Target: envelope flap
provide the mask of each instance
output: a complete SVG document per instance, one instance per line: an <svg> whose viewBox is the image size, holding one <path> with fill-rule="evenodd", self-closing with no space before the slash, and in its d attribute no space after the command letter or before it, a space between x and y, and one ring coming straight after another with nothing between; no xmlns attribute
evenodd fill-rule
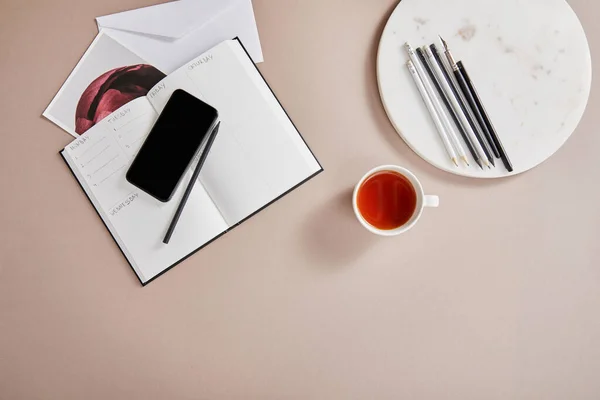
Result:
<svg viewBox="0 0 600 400"><path fill-rule="evenodd" d="M179 0L166 3L99 17L96 20L99 28L109 28L171 39L178 39L190 32L201 27L212 19L216 17L233 5L238 0Z"/></svg>

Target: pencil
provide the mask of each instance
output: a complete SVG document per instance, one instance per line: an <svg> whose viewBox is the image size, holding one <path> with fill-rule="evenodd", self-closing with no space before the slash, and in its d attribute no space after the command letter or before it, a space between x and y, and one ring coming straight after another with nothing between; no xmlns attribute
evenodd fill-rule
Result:
<svg viewBox="0 0 600 400"><path fill-rule="evenodd" d="M486 139L486 128L480 126L478 119L475 115L477 111L472 96L469 91L463 76L459 70L455 61L449 49L446 41L440 36L440 40L441 40L445 50L445 54L452 69L455 78L461 90L469 121L490 163L495 166L494 159L492 155L492 151L488 142Z"/></svg>
<svg viewBox="0 0 600 400"><path fill-rule="evenodd" d="M495 145L493 141L490 133L488 129L480 109L477 105L474 94L467 80L466 80L464 68L460 60L456 65L456 71L459 76L459 83L476 118L479 124L480 125L491 150L496 158L500 157L498 150Z"/></svg>
<svg viewBox="0 0 600 400"><path fill-rule="evenodd" d="M433 71L438 76L440 84L444 90L448 101L447 107L451 110L456 124L459 128L459 131L471 154L481 169L483 169L483 165L472 141L467 133L467 127L464 126L459 116L460 113L467 113L463 109L457 90L447 70L446 69L435 44L430 44L430 51L434 58L429 60ZM455 99L458 101L456 110L451 98ZM429 57L429 52L427 54Z"/></svg>
<svg viewBox="0 0 600 400"><path fill-rule="evenodd" d="M427 73L445 107L445 111L440 104L440 115L447 129L448 135L460 159L468 166L470 166L465 151L456 134L454 127L446 114L446 110L453 119L457 128L461 131L461 135L465 135L462 131L462 127L459 123L458 118L454 113L454 109L450 106L449 101L438 80L432 69L430 62L425 56L424 52L421 48L417 48L416 52L423 65L423 66ZM477 162L476 154L469 141L465 142L476 162Z"/></svg>
<svg viewBox="0 0 600 400"><path fill-rule="evenodd" d="M455 166L458 166L456 154L445 131L444 127L430 96L422 80L417 71L413 62L409 59L407 66L412 76L424 102L437 129L444 146L451 160Z"/></svg>
<svg viewBox="0 0 600 400"><path fill-rule="evenodd" d="M183 210L192 191L199 176L200 172L217 135L220 125L220 121L213 130L200 157L199 161L194 171L191 179L180 202L173 218L169 226L166 234L163 240L163 243L168 244L180 217Z"/></svg>
<svg viewBox="0 0 600 400"><path fill-rule="evenodd" d="M431 104L430 113L432 113L432 118L437 119L442 123L437 127L443 142L447 142L450 143L450 149L463 153L458 156L464 156L464 149L455 147L451 137L453 133L451 124L443 109L435 92L425 73L425 65L417 55L414 49L407 43L405 43L405 47L414 68L416 72L416 76L420 78L420 81ZM458 165L454 151L452 151L453 156L452 161L458 168ZM410 72L414 72L409 68Z"/></svg>
<svg viewBox="0 0 600 400"><path fill-rule="evenodd" d="M475 87L461 60L457 64L457 65L461 71L469 89L473 95L476 107L479 109L484 123L489 131L490 137L497 150L497 155L502 161L505 167L509 172L513 172L513 166L499 137L493 125L485 107L482 102L478 92Z"/></svg>
<svg viewBox="0 0 600 400"><path fill-rule="evenodd" d="M475 129L471 123L467 110L460 97L457 89L453 89L453 81L443 78L445 79L440 79L441 83L462 126L477 155L476 160L481 167L482 164L489 168L490 168L490 163L486 153L480 143L475 132ZM441 70L442 66L436 63L431 62L433 68L440 77L444 76Z"/></svg>

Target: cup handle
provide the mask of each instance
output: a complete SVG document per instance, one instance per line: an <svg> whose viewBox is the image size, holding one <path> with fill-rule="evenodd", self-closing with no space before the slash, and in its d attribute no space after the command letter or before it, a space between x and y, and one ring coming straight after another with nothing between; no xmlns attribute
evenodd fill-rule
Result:
<svg viewBox="0 0 600 400"><path fill-rule="evenodd" d="M439 207L439 202L440 204L439 198L438 196L432 195L425 195L424 198L424 203L423 201L424 207L436 208Z"/></svg>

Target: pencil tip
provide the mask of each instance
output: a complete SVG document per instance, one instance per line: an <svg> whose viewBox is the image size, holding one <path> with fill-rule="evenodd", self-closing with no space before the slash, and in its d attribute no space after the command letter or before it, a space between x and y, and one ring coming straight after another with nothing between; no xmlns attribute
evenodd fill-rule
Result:
<svg viewBox="0 0 600 400"><path fill-rule="evenodd" d="M470 165L467 158L464 156L462 156L461 159L466 165L470 167Z"/></svg>
<svg viewBox="0 0 600 400"><path fill-rule="evenodd" d="M456 158L452 158L452 160L456 167L460 167L459 166L457 162Z"/></svg>

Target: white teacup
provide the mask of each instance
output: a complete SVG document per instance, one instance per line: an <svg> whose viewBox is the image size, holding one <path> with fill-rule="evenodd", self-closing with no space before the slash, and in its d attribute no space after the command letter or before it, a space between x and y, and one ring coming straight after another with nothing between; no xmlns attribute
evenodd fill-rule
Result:
<svg viewBox="0 0 600 400"><path fill-rule="evenodd" d="M415 175L408 170L399 166L389 165L385 165L373 169L363 176L356 186L353 195L353 206L356 217L363 226L372 233L383 236L395 236L406 232L416 225L422 214L425 207L439 207L439 196L425 195L422 185ZM362 215L358 206L358 196L359 190L365 182L372 176L377 173L387 171L397 173L407 178L414 188L416 195L416 207L410 219L404 224L394 229L386 230L380 229L370 224Z"/></svg>

